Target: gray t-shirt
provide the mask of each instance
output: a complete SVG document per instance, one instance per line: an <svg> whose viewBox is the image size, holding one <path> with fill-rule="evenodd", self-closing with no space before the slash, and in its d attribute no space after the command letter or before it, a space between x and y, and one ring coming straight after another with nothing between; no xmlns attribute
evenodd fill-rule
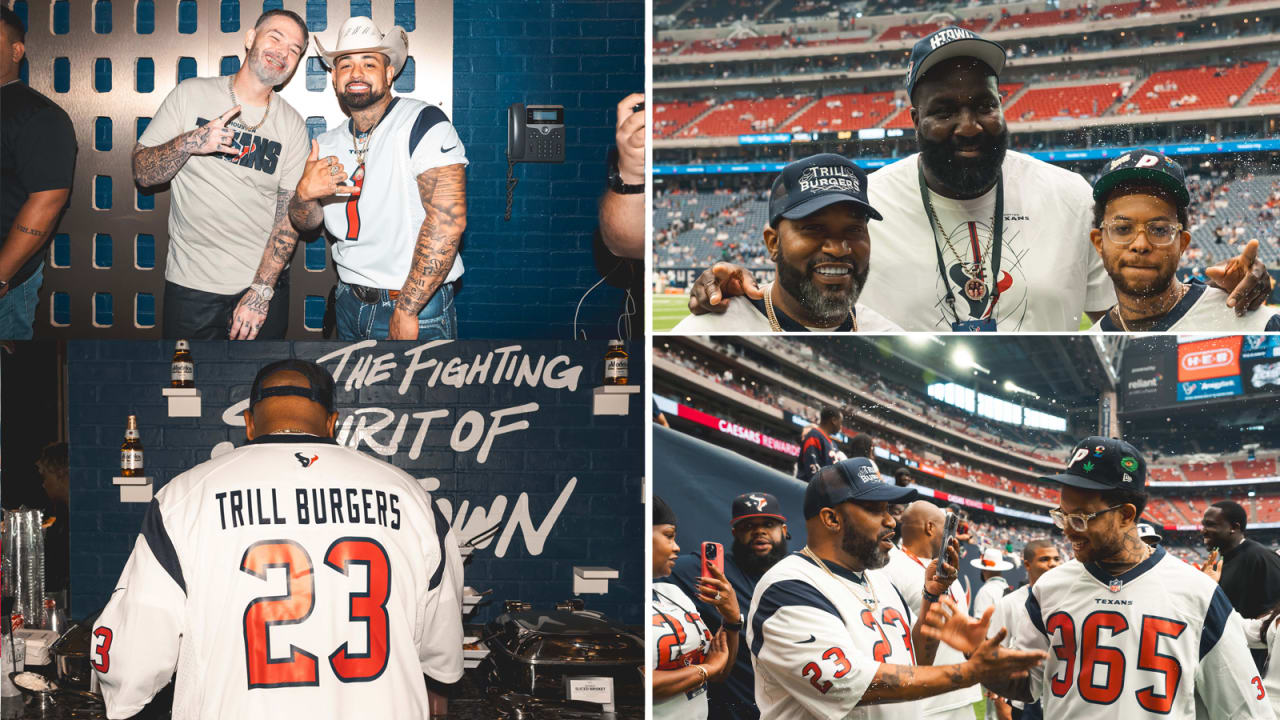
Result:
<svg viewBox="0 0 1280 720"><path fill-rule="evenodd" d="M192 155L172 181L166 279L184 287L224 295L237 294L249 286L261 260L275 217L278 191L293 192L301 176L309 150L309 139L302 117L276 93L272 94L267 121L251 133L245 129L261 122L265 108L242 105L242 111L227 126L236 131L232 141L236 154ZM158 146L217 117L233 107L227 77L191 78L179 84L166 98L138 142L146 147Z"/></svg>

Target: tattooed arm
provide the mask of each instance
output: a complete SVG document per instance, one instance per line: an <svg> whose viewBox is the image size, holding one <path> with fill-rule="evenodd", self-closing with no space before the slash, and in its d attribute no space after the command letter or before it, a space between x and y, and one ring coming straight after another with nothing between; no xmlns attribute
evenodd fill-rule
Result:
<svg viewBox="0 0 1280 720"><path fill-rule="evenodd" d="M981 682L988 687L997 682L1027 683L1027 670L1043 661L1044 652L1013 650L999 646L1006 634L1003 629L980 644L968 661L959 664L939 666L922 666L881 664L859 703L865 705L920 699Z"/></svg>
<svg viewBox="0 0 1280 720"><path fill-rule="evenodd" d="M288 209L295 194L292 190L278 189L274 223L263 255L252 283L274 287L281 273L293 254L298 238L298 233L291 222ZM251 287L240 300L234 312L230 333L230 339L254 339L265 322L270 302Z"/></svg>
<svg viewBox="0 0 1280 720"><path fill-rule="evenodd" d="M409 275L402 288L390 324L389 339L417 339L418 314L440 287L453 265L466 224L465 165L455 164L427 170L417 177L419 192L426 214L419 232Z"/></svg>
<svg viewBox="0 0 1280 720"><path fill-rule="evenodd" d="M54 228L70 193L70 187L32 193L20 208L0 250L0 279L10 280L32 256L39 251ZM0 298L11 288L7 285L0 289Z"/></svg>
<svg viewBox="0 0 1280 720"><path fill-rule="evenodd" d="M149 187L163 184L171 180L183 166L191 155L201 155L219 152L230 152L234 149L230 142L234 133L225 124L240 111L240 106L235 106L219 117L202 126L181 134L166 143L152 147L136 144L132 156L134 182L143 187Z"/></svg>

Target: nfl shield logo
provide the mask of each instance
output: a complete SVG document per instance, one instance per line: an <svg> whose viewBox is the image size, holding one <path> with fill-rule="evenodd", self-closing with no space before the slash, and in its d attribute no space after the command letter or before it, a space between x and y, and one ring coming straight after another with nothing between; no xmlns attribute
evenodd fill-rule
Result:
<svg viewBox="0 0 1280 720"><path fill-rule="evenodd" d="M1118 579L1112 579L1109 584L1109 590L1114 593L1119 592L1122 588L1122 581Z"/></svg>

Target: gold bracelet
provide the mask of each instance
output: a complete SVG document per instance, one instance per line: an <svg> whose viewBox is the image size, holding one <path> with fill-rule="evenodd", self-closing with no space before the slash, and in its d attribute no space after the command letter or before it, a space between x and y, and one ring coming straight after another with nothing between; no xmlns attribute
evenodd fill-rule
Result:
<svg viewBox="0 0 1280 720"><path fill-rule="evenodd" d="M709 675L706 669L702 664L696 664L692 666L701 673L701 685L705 685L708 681Z"/></svg>

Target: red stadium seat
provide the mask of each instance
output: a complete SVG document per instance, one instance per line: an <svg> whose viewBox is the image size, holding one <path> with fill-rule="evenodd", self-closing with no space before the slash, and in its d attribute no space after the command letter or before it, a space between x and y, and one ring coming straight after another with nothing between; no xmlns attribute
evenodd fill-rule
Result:
<svg viewBox="0 0 1280 720"><path fill-rule="evenodd" d="M778 98L734 100L723 103L701 120L677 134L676 137L714 137L767 132L785 132L783 121L813 99L807 96L790 96Z"/></svg>
<svg viewBox="0 0 1280 720"><path fill-rule="evenodd" d="M659 138L672 137L678 130L686 125L713 104L708 100L688 102L660 103L654 106L654 137Z"/></svg>
<svg viewBox="0 0 1280 720"><path fill-rule="evenodd" d="M1232 473L1236 479L1247 479L1278 476L1275 458L1268 458L1249 461L1234 461L1230 463Z"/></svg>
<svg viewBox="0 0 1280 720"><path fill-rule="evenodd" d="M1187 480L1192 481L1222 481L1228 479L1226 466L1221 462L1208 464L1200 463L1189 463L1181 466L1182 471Z"/></svg>
<svg viewBox="0 0 1280 720"><path fill-rule="evenodd" d="M1043 88L1031 88L1011 106L1006 108L1006 117L1011 122L1025 122L1058 118L1076 118L1097 117L1103 115L1122 94L1121 83L1103 83L1098 84Z"/></svg>
<svg viewBox="0 0 1280 720"><path fill-rule="evenodd" d="M1088 16L1087 11L1081 7L1070 10L1052 10L1026 13L1004 17L991 29L992 31L1038 27L1084 21Z"/></svg>
<svg viewBox="0 0 1280 720"><path fill-rule="evenodd" d="M1228 67L1206 66L1153 73L1131 96L1117 114L1143 114L1230 107L1242 97L1267 67L1267 62L1243 63Z"/></svg>
<svg viewBox="0 0 1280 720"><path fill-rule="evenodd" d="M893 103L895 92L880 92L882 93L832 95L819 99L816 103L781 130L792 132L852 130L876 127L887 117L898 111Z"/></svg>
<svg viewBox="0 0 1280 720"><path fill-rule="evenodd" d="M1275 72L1271 76L1258 91L1251 100L1249 105L1259 105L1280 104L1280 72Z"/></svg>

